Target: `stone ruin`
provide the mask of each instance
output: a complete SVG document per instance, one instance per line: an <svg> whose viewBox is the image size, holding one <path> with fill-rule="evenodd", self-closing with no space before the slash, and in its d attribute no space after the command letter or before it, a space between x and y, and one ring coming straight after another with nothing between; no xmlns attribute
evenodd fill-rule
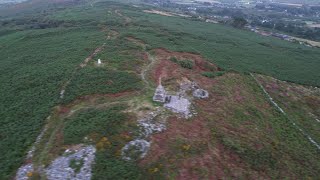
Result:
<svg viewBox="0 0 320 180"><path fill-rule="evenodd" d="M153 101L164 103L166 100L166 92L164 88L161 84L161 78L160 78L158 87L156 89L155 93L153 97Z"/></svg>
<svg viewBox="0 0 320 180"><path fill-rule="evenodd" d="M191 108L191 103L188 97L187 93L188 91L192 91L192 95L196 98L204 99L209 97L209 95L208 91L201 89L200 88L198 84L187 79L188 78L183 78L181 82L178 84L180 84L180 88L176 95L169 95L161 84L161 77L159 85L156 90L153 99L154 101L164 103L164 107L176 113L178 113L182 115L186 118L190 117L191 115L190 106Z"/></svg>
<svg viewBox="0 0 320 180"><path fill-rule="evenodd" d="M187 119L190 115L191 116L190 108L191 106L191 102L186 98L180 95L170 95L170 100L165 103L164 106L166 108L174 112L182 115L186 117Z"/></svg>

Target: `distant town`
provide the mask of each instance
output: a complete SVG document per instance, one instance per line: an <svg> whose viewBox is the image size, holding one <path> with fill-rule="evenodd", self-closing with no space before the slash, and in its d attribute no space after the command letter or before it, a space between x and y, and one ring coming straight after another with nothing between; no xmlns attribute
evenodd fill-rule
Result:
<svg viewBox="0 0 320 180"><path fill-rule="evenodd" d="M241 26L237 25L235 26L252 31L264 36L271 36L285 40L302 44L312 47L320 47L320 35L320 2L316 2L308 1L308 4L289 3L285 1L267 0L243 0L239 1L233 0L223 0L219 1L207 0L190 1L186 0L145 0L145 2L157 7L177 13L184 14L190 16L195 20L199 20L211 23L218 23L230 25L233 25L235 20L240 18L244 20Z"/></svg>

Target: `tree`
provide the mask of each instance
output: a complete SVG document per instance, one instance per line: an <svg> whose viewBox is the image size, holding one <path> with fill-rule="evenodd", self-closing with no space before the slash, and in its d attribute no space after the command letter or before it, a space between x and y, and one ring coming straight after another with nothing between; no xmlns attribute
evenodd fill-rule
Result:
<svg viewBox="0 0 320 180"><path fill-rule="evenodd" d="M236 27L237 28L242 28L248 23L244 18L240 17L234 17L233 19L232 26Z"/></svg>

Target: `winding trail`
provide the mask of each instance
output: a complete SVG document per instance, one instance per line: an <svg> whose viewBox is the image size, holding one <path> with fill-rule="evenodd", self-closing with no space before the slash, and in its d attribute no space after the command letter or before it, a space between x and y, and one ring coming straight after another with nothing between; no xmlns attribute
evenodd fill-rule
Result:
<svg viewBox="0 0 320 180"><path fill-rule="evenodd" d="M262 85L255 77L251 72L250 74L251 76L256 82L260 87L264 93L268 98L269 100L276 109L282 113L285 117L291 121L292 125L300 131L319 151L320 149L320 145L305 131L296 124L294 120L293 120L289 117L288 116L286 112L276 103L270 95L265 89Z"/></svg>
<svg viewBox="0 0 320 180"><path fill-rule="evenodd" d="M57 134L59 134L63 127L65 118L67 118L73 115L77 112L96 107L100 108L103 107L107 107L118 104L123 103L129 102L129 100L116 100L116 101L95 105L91 105L74 109L67 114L62 116L60 116L58 112L60 106L56 106L53 111L53 115L47 118L47 124L38 137L32 148L30 150L26 159L31 162L24 165L18 170L16 177L18 180L26 178L27 173L32 172L36 172L40 173L40 176L44 176L46 169L42 166L43 162L49 161L48 154L57 138ZM77 71L82 68L86 67L89 62L101 51L103 50L106 44L104 43L103 45L97 48L82 62L75 68L70 76L63 84L60 90L60 99L63 99L65 94L66 89L71 82L75 77ZM146 53L148 61L143 67L140 74L141 78L145 85L144 89L145 88L148 90L152 88L151 84L148 79L147 75L156 61L155 56L149 53L146 49L146 44L138 42L132 41L143 47L141 52ZM37 150L40 150L37 155L33 153ZM46 136L45 138L42 136Z"/></svg>
<svg viewBox="0 0 320 180"><path fill-rule="evenodd" d="M70 77L67 81L64 82L60 91L60 99L63 99L64 97L65 92L67 87L70 83L71 81L74 77L76 73L79 69L79 68L83 68L86 67L89 62L90 61L101 51L102 51L106 44L105 42L103 45L95 49L95 51L89 55L86 59L75 68Z"/></svg>
<svg viewBox="0 0 320 180"><path fill-rule="evenodd" d="M119 17L124 18L125 22L125 26L126 25L132 22L132 19L126 16L119 12L119 10L115 10L115 12Z"/></svg>
<svg viewBox="0 0 320 180"><path fill-rule="evenodd" d="M148 57L149 62L150 62L142 71L140 75L142 80L143 80L146 85L147 89L148 88L152 87L150 86L150 82L147 80L146 76L148 72L155 63L156 62L156 58L148 52L146 52Z"/></svg>
<svg viewBox="0 0 320 180"><path fill-rule="evenodd" d="M146 53L149 64L146 65L143 69L140 74L142 80L145 84L147 89L148 88L151 88L150 83L147 78L147 74L149 70L150 70L157 60L155 56L151 54L147 50L147 44L146 44L140 40L136 39L132 37L127 37L126 39L142 47L144 53Z"/></svg>

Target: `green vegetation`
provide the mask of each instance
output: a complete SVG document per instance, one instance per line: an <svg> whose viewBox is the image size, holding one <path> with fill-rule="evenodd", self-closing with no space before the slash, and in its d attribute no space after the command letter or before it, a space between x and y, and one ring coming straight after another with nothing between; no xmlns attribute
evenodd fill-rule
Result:
<svg viewBox="0 0 320 180"><path fill-rule="evenodd" d="M178 63L178 59L175 57L170 57L170 59L169 60L175 63Z"/></svg>
<svg viewBox="0 0 320 180"><path fill-rule="evenodd" d="M184 68L188 69L192 69L193 67L193 61L189 60L181 60L177 62L179 63L179 65Z"/></svg>
<svg viewBox="0 0 320 180"><path fill-rule="evenodd" d="M115 157L114 151L110 150L110 152L98 152L96 155L96 159L95 164L93 168L94 169L93 174L93 180L110 179L132 179L134 180L139 179L143 179L143 171L137 167L136 163L122 160L120 157Z"/></svg>
<svg viewBox="0 0 320 180"><path fill-rule="evenodd" d="M180 65L182 67L188 69L192 69L194 65L193 61L191 60L179 60L175 57L170 57L170 58L169 60L175 63Z"/></svg>
<svg viewBox="0 0 320 180"><path fill-rule="evenodd" d="M121 149L132 137L122 136L123 133L134 130L136 127L128 122L129 119L127 115L120 111L125 110L124 106L117 105L106 109L90 109L86 111L83 111L66 120L64 131L64 144L75 144L85 142L83 139L87 136L95 142L98 150L93 171L93 179L112 179L116 177L119 179L142 179L142 172L134 162L128 162L121 159Z"/></svg>
<svg viewBox="0 0 320 180"><path fill-rule="evenodd" d="M144 13L139 9L132 8L130 9L123 9L122 13L132 18L132 23L127 28L119 28L124 32L142 40L154 48L167 48L173 51L177 51L192 52L200 54L213 63L224 69L232 69L242 72L255 72L269 75L279 79L304 84L320 86L320 76L318 72L320 49L307 47L273 38L260 36L252 32L248 32L217 24L209 24L204 22L194 21L185 18L177 17L170 17ZM267 46L261 44L267 44Z"/></svg>
<svg viewBox="0 0 320 180"><path fill-rule="evenodd" d="M318 150L301 132L296 129L288 119L269 103L262 91L251 76L238 73L224 73L226 75L215 78L215 83L208 89L210 96L220 100L216 101L201 102L204 104L198 106L198 116L188 121L179 121L169 125L170 129L157 137L161 140L160 144L164 147L161 150L162 156L157 158L155 157L147 158L149 166L153 167L161 163L163 168L159 168L159 173L165 177L181 177L178 171L182 169L200 179L210 179L219 175L215 174L215 169L221 169L224 173L221 177L232 179L235 176L240 179L253 179L257 177L267 177L273 179L282 179L288 177L301 179L310 178L316 178L320 167ZM157 142L154 142L154 146L158 146ZM194 162L194 166L189 164ZM230 163L234 166L230 168ZM198 162L206 162L202 164Z"/></svg>
<svg viewBox="0 0 320 180"><path fill-rule="evenodd" d="M74 169L75 172L78 173L82 167L84 163L84 160L83 159L77 160L78 159L73 159L70 161L69 168L70 166L73 170Z"/></svg>
<svg viewBox="0 0 320 180"><path fill-rule="evenodd" d="M63 131L64 133L64 144L75 144L83 142L83 138L91 134L99 134L99 136L109 136L114 135L119 133L122 129L120 128L126 119L126 115L119 113L119 111L124 109L123 107L118 106L107 109L107 110L103 109L99 110L93 109L86 111L81 112L74 117L66 120L65 126Z"/></svg>
<svg viewBox="0 0 320 180"><path fill-rule="evenodd" d="M276 170L276 169L278 165L276 157L274 157L274 153L270 150L266 148L265 148L261 150L257 150L253 148L247 146L238 142L233 142L235 141L234 139L222 138L221 143L228 149L236 153L246 162L250 165L252 169L259 170L269 169Z"/></svg>
<svg viewBox="0 0 320 180"><path fill-rule="evenodd" d="M104 94L122 92L127 91L138 90L141 84L139 79L136 74L126 72L109 70L105 68L86 67L79 70L75 75L76 78L72 79L71 83L67 87L65 96L64 103L68 103L78 97L93 94Z"/></svg>
<svg viewBox="0 0 320 180"><path fill-rule="evenodd" d="M73 4L68 8L48 7L41 3L38 8L49 11L32 11L30 16L9 19L2 14L0 32L0 81L1 85L0 94L0 148L3 152L0 158L0 179L10 179L23 161L27 152L41 130L53 107L62 103L66 106L76 99L87 95L117 93L142 90L142 84L138 74L145 62L139 46L125 39L131 36L147 43L146 49L165 48L175 51L186 51L200 54L224 69L234 69L241 72L256 72L274 76L280 79L305 84L320 86L319 65L320 50L294 44L219 25L209 24L180 17L168 17L141 12L145 7L135 7L115 2L97 2L90 5L81 0L82 4ZM214 108L205 110L204 120L212 131L212 148L221 144L239 157L254 170L261 171L273 178L284 177L283 172L288 173L289 177L305 178L316 177L320 166L318 152L281 114L269 106L260 89L250 77L245 75L223 75L224 71L217 72L203 72L203 76L221 78L222 84L216 84L209 93L226 101L217 103L215 108L221 106L219 110L211 112ZM126 162L120 158L122 146L132 139L121 136L135 128L130 122L130 115L123 113L124 107L116 106L105 108L91 109L81 112L62 120L58 113L56 115L64 135L64 144L93 143L82 140L87 136L91 136L98 150L93 171L93 179L142 179L145 172L133 162ZM205 151L198 151L196 147L207 148L206 144L198 147L198 141L180 143L180 154L195 155ZM97 66L94 61L88 63L86 67L78 67L97 47L101 47L106 42L104 49L93 59L102 58L103 65ZM192 69L193 65L191 60L169 59L187 69ZM66 88L64 99L60 99L59 94L62 88L70 80ZM70 162L73 169L79 169L81 162ZM60 131L53 128L52 133Z"/></svg>
<svg viewBox="0 0 320 180"><path fill-rule="evenodd" d="M208 72L203 72L202 75L209 78L212 78L221 76L225 74L225 71L220 71L216 72L206 71Z"/></svg>
<svg viewBox="0 0 320 180"><path fill-rule="evenodd" d="M233 75L227 74L219 78L219 86L217 83L213 88L216 98L222 97L226 98L224 103L214 104L213 107L217 107L221 106L225 107L230 114L226 116L222 113L218 113L209 118L209 125L212 129L213 136L231 152L235 153L243 160L255 171L262 171L268 174L268 176L275 178L284 176L301 177L315 177L320 166L318 152L317 148L312 144L308 140L304 135L293 126L291 121L284 116L273 107L268 101L259 87L249 75ZM216 120L223 116L223 121ZM280 174L287 171L287 175ZM223 126L225 128L217 128Z"/></svg>
<svg viewBox="0 0 320 180"><path fill-rule="evenodd" d="M232 26L236 28L244 28L244 26L248 23L244 18L240 17L234 17L233 19Z"/></svg>
<svg viewBox="0 0 320 180"><path fill-rule="evenodd" d="M258 76L263 85L271 96L286 113L288 118L289 118L305 131L310 136L317 142L320 142L320 128L319 123L317 120L320 116L320 94L317 90L312 88L285 82L279 81L270 77L262 76Z"/></svg>
<svg viewBox="0 0 320 180"><path fill-rule="evenodd" d="M0 133L0 147L3 153L0 158L0 175L1 179L7 179L12 176L25 157L26 153L39 134L46 118L50 114L51 108L57 104L59 100L59 94L60 88L64 81L70 77L74 68L88 56L96 47L101 45L102 34L97 29L93 28L63 28L27 31L11 33L4 36L0 36L0 49L1 62L0 71L1 75L0 79L1 85L0 91L1 95L0 100L0 114L1 118Z"/></svg>
<svg viewBox="0 0 320 180"><path fill-rule="evenodd" d="M116 39L108 42L105 47L103 51L98 54L95 59L101 59L104 64L104 65L107 69L125 71L132 71L137 72L144 62L142 58L138 56L140 50L141 51L141 47L121 37L121 38Z"/></svg>

